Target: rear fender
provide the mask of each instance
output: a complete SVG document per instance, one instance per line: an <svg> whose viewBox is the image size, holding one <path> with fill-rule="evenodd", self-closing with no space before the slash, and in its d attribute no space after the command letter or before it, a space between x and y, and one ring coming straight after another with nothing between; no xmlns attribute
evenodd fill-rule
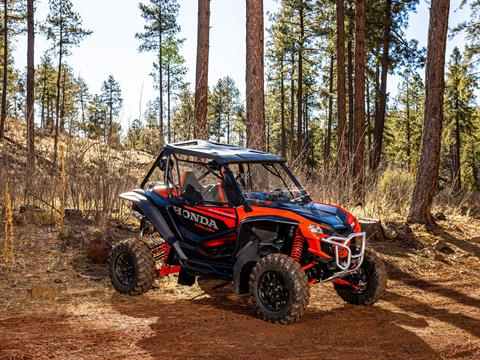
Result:
<svg viewBox="0 0 480 360"><path fill-rule="evenodd" d="M181 259L187 259L180 246L178 240L156 205L145 193L145 191L141 189L135 189L135 190L121 194L119 198L132 202L135 206L149 221L155 229L165 240L169 244L173 246Z"/></svg>
<svg viewBox="0 0 480 360"><path fill-rule="evenodd" d="M253 217L244 219L240 224L238 232L237 249L233 271L233 279L234 291L238 294L248 292L248 287L249 275L256 262L262 257L268 254L281 252L281 246L275 243L279 236L279 232L283 225L298 227L298 221L276 216L262 216L260 217ZM271 230L257 229L262 227L262 224L271 228Z"/></svg>

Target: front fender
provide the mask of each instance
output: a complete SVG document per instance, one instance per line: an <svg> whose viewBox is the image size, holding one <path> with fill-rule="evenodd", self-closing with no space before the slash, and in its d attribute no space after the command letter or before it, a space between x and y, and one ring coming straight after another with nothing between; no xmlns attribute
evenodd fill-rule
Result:
<svg viewBox="0 0 480 360"><path fill-rule="evenodd" d="M277 216L254 216L246 218L241 222L238 230L237 247L235 262L233 269L233 280L234 290L236 294L248 292L248 279L250 272L254 265L261 257L264 252L262 249L267 253L271 250L281 251L273 242L278 238L279 225L289 225L297 227L300 222L290 219ZM255 224L260 224L262 223L270 225L268 226L277 225L277 232L271 232L271 236L267 237L262 237L262 233L255 233L254 228Z"/></svg>
<svg viewBox="0 0 480 360"><path fill-rule="evenodd" d="M119 198L132 202L145 216L156 230L165 240L168 244L173 245L180 258L186 258L179 245L178 240L156 205L145 193L145 191L141 189L135 189L135 190L121 194Z"/></svg>

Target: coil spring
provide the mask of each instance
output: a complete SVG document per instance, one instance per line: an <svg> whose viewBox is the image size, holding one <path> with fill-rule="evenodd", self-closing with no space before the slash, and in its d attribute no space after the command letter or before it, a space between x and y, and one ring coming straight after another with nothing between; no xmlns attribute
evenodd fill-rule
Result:
<svg viewBox="0 0 480 360"><path fill-rule="evenodd" d="M304 239L298 232L294 239L291 253L291 257L295 260L299 262L300 262L302 255L304 243Z"/></svg>

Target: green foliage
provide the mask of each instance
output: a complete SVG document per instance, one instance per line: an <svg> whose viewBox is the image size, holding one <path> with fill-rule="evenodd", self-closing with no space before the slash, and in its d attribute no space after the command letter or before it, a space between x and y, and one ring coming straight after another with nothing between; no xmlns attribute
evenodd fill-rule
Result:
<svg viewBox="0 0 480 360"><path fill-rule="evenodd" d="M62 55L67 56L71 54L71 48L78 45L84 38L92 33L91 31L82 28L82 20L79 14L73 10L73 3L69 0L49 0L49 4L50 10L45 23L41 28L46 35L48 40L52 40L52 50L59 51Z"/></svg>
<svg viewBox="0 0 480 360"><path fill-rule="evenodd" d="M470 52L475 55L480 55L480 0L472 0L469 2L470 10L470 18L465 20L454 29L454 32L457 33L463 31L466 33L468 42L469 42L467 47ZM467 0L462 0L461 6L464 6L467 2Z"/></svg>
<svg viewBox="0 0 480 360"><path fill-rule="evenodd" d="M415 174L404 169L398 168L389 168L383 173L378 185L378 189L383 199L389 206L389 208L393 208L396 212L402 213L407 209L410 204L415 183Z"/></svg>
<svg viewBox="0 0 480 360"><path fill-rule="evenodd" d="M241 108L240 97L240 93L233 79L227 76L221 79L219 79L209 96L209 115L207 125L209 137L215 141L220 142L231 143L235 138L235 143L239 142L240 136L238 133L238 126L235 126L238 120L237 115L240 106Z"/></svg>
<svg viewBox="0 0 480 360"><path fill-rule="evenodd" d="M108 107L106 103L102 99L101 95L95 94L92 99L87 108L87 117L88 121L87 123L86 132L89 138L95 139L99 139L101 136L105 137L105 130L107 125Z"/></svg>
<svg viewBox="0 0 480 360"><path fill-rule="evenodd" d="M140 52L147 52L159 50L164 46L164 40L173 39L180 30L177 20L179 9L179 3L175 0L151 0L147 3L140 3L139 6L142 18L145 20L144 31L135 35L137 39L141 40L141 44L139 48Z"/></svg>
<svg viewBox="0 0 480 360"><path fill-rule="evenodd" d="M407 68L401 73L402 79L398 86L398 93L396 97L392 108L389 112L386 120L385 141L385 153L390 164L395 164L408 169L416 168L419 159L421 140L424 106L424 97L425 91L423 82L419 74L411 68Z"/></svg>
<svg viewBox="0 0 480 360"><path fill-rule="evenodd" d="M448 67L445 92L445 104L444 108L445 118L445 125L443 135L443 150L444 178L450 177L450 182L454 183L459 188L465 179L468 187L478 187L473 176L469 178L464 178L461 163L464 171L472 173L472 163L466 159L471 158L471 152L475 153L475 134L478 129L476 126L477 109L475 91L478 87L478 79L472 64L471 53L467 51L463 55L458 48L454 48L449 60ZM457 160L457 151L460 157Z"/></svg>
<svg viewBox="0 0 480 360"><path fill-rule="evenodd" d="M189 88L189 84L184 83L181 88L180 91L177 105L174 107L173 112L174 123L173 126L174 130L173 139L175 141L182 141L189 140L194 138L194 126L195 122L194 117L194 94Z"/></svg>

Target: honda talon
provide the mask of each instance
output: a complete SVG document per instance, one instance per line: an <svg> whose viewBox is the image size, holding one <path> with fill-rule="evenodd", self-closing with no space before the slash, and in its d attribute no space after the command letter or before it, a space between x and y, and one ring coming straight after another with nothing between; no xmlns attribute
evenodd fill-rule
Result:
<svg viewBox="0 0 480 360"><path fill-rule="evenodd" d="M317 283L332 282L337 293L347 304L372 305L380 298L386 286L386 270L380 259L366 249L366 236L355 217L340 207L314 202L286 166L284 160L276 155L245 148L197 140L165 145L141 184L140 188L121 194L121 198L132 202L133 212L140 222L140 237L121 241L112 249L109 260L109 271L112 283L119 292L132 295L142 294L151 288L155 278L178 272L178 284L193 286L197 277L221 279L232 282L236 294L249 293L257 312L265 320L276 323L291 323L303 316L309 301L310 287Z"/></svg>

